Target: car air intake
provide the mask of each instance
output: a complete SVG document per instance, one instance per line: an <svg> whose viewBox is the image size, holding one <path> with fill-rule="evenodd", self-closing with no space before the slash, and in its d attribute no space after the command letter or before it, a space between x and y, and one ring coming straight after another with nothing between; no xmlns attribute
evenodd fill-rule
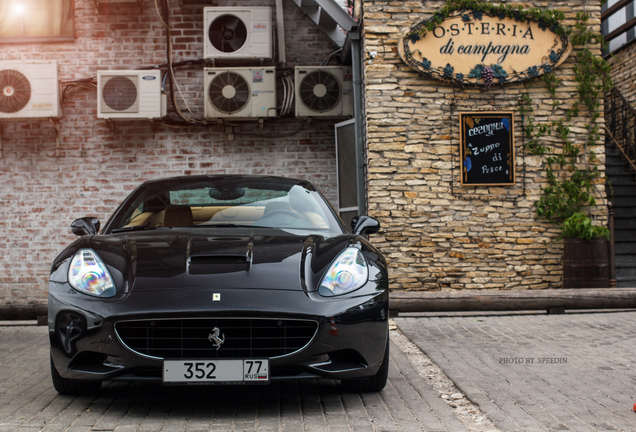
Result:
<svg viewBox="0 0 636 432"><path fill-rule="evenodd" d="M188 270L190 274L215 274L241 272L249 271L250 266L250 261L246 255L202 255L200 256L190 256L188 263Z"/></svg>
<svg viewBox="0 0 636 432"><path fill-rule="evenodd" d="M285 356L300 350L310 343L317 330L318 322L309 320L230 318L195 318L191 319L166 319L116 322L115 328L117 335L128 348L138 354L160 359L167 358L179 359L198 358L212 359L221 358L269 358Z"/></svg>

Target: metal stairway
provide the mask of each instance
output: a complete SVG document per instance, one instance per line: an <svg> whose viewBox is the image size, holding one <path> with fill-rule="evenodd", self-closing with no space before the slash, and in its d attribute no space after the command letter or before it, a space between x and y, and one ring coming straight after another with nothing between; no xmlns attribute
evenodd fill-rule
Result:
<svg viewBox="0 0 636 432"><path fill-rule="evenodd" d="M358 28L358 24L336 0L293 0L296 5L302 9L308 17L313 20L323 32L331 38L331 39L338 47L343 48L345 44L347 33Z"/></svg>
<svg viewBox="0 0 636 432"><path fill-rule="evenodd" d="M606 104L606 138L605 142L607 189L608 197L614 208L615 262L617 287L636 287L636 112L620 91L614 88Z"/></svg>

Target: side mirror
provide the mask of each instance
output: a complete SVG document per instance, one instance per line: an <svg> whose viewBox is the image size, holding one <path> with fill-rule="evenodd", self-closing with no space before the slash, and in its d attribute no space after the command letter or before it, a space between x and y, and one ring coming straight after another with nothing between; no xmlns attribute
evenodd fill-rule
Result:
<svg viewBox="0 0 636 432"><path fill-rule="evenodd" d="M92 217L85 217L74 220L71 225L71 230L74 234L79 236L88 235L96 235L99 231L100 227L100 223L99 219Z"/></svg>
<svg viewBox="0 0 636 432"><path fill-rule="evenodd" d="M360 216L359 215L352 218L351 223L352 231L354 231L357 224L360 218Z"/></svg>
<svg viewBox="0 0 636 432"><path fill-rule="evenodd" d="M360 216L356 223L354 227L354 234L359 235L367 235L377 233L380 229L381 226L378 220L368 216Z"/></svg>

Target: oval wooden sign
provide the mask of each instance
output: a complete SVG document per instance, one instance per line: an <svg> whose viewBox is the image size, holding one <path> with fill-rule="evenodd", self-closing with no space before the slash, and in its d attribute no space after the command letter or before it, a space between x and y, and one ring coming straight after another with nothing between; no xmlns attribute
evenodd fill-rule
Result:
<svg viewBox="0 0 636 432"><path fill-rule="evenodd" d="M495 84L504 84L524 81L538 77L553 70L565 61L571 50L566 34L557 34L557 29L527 16L511 18L503 14L491 16L484 12L463 10L456 12L439 24L431 31L426 31L427 20L415 25L399 42L398 51L403 61L425 75L438 79L474 85L489 85L490 79Z"/></svg>

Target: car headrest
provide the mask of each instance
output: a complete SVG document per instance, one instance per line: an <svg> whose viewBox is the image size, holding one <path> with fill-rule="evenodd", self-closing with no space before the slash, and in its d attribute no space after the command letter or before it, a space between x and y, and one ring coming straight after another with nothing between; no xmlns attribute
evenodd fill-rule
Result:
<svg viewBox="0 0 636 432"><path fill-rule="evenodd" d="M290 189L289 195L289 199L292 209L298 212L304 213L309 212L315 212L314 203L307 190L299 186L295 186Z"/></svg>
<svg viewBox="0 0 636 432"><path fill-rule="evenodd" d="M157 212L162 211L168 206L168 202L165 197L159 196L154 196L144 202L144 212Z"/></svg>
<svg viewBox="0 0 636 432"><path fill-rule="evenodd" d="M273 202L269 202L266 206L264 212L264 216L267 216L267 214L273 211L278 210L284 210L291 211L291 206L286 202L279 201L275 201Z"/></svg>
<svg viewBox="0 0 636 432"><path fill-rule="evenodd" d="M167 227L185 227L193 225L193 218L191 210L189 206L181 205L170 205L165 209L162 226Z"/></svg>

